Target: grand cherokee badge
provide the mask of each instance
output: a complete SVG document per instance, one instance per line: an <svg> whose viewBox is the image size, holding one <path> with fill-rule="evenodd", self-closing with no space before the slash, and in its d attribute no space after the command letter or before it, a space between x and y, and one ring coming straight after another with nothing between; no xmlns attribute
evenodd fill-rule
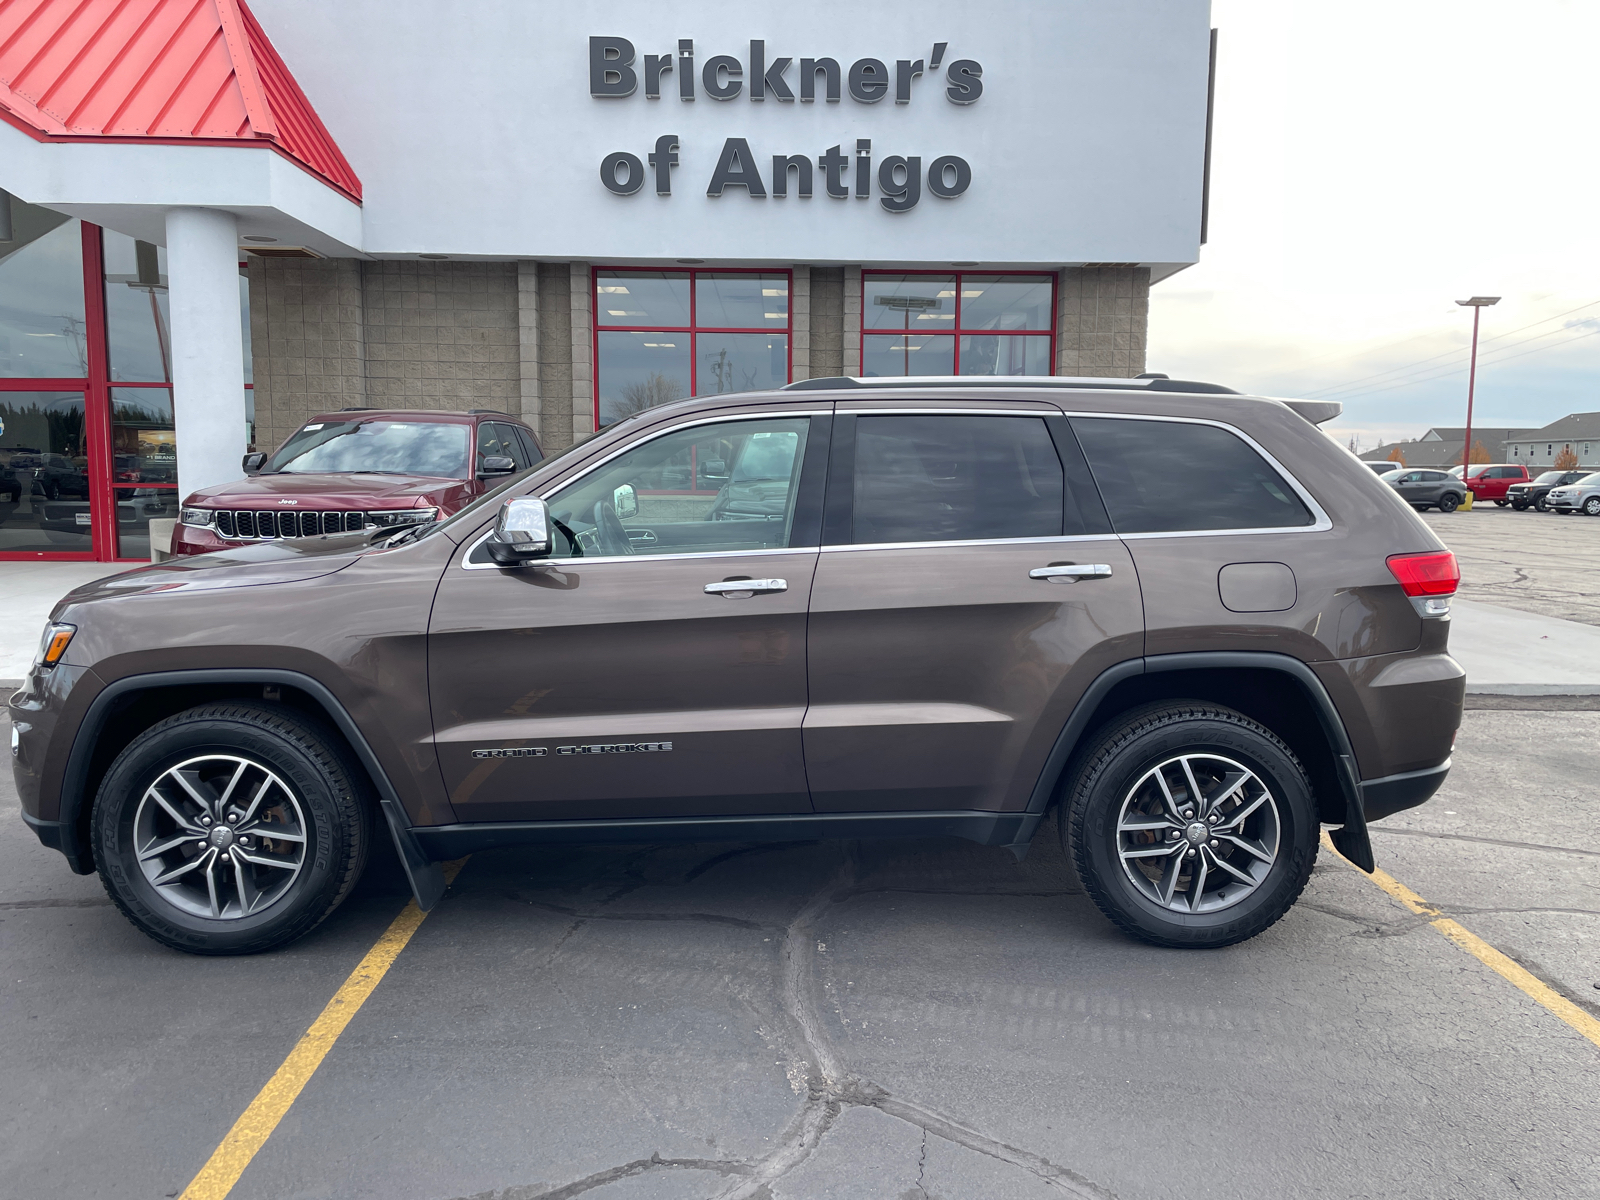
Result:
<svg viewBox="0 0 1600 1200"><path fill-rule="evenodd" d="M671 752L674 745L669 741L656 742L645 742L562 746L555 748L556 755L600 755L657 752ZM545 747L477 749L470 752L473 759L528 758L548 756L549 750Z"/></svg>

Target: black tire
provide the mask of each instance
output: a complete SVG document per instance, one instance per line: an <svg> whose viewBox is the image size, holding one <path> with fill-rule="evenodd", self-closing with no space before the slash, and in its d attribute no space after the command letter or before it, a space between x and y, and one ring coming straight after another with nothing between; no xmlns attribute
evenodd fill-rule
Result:
<svg viewBox="0 0 1600 1200"><path fill-rule="evenodd" d="M1079 878L1101 912L1125 933L1156 945L1178 948L1215 948L1237 943L1257 935L1281 918L1302 892L1315 861L1320 827L1311 789L1303 768L1285 743L1260 724L1231 709L1200 701L1167 701L1133 709L1098 735L1078 759L1063 801L1070 846ZM1174 911L1140 888L1118 854L1118 825L1124 802L1153 769L1181 754L1218 755L1252 771L1276 803L1276 853L1251 892L1209 911ZM1197 841L1198 853L1203 860L1209 851ZM1224 899L1230 882L1213 895Z"/></svg>
<svg viewBox="0 0 1600 1200"><path fill-rule="evenodd" d="M1438 507L1441 512L1446 513L1455 511L1459 505L1461 501L1460 497L1452 493L1445 493L1438 499Z"/></svg>
<svg viewBox="0 0 1600 1200"><path fill-rule="evenodd" d="M1600 496L1595 497L1591 497L1584 501L1582 509L1585 515L1593 517L1600 516Z"/></svg>
<svg viewBox="0 0 1600 1200"><path fill-rule="evenodd" d="M95 862L108 895L135 926L158 942L186 952L209 955L250 954L282 946L308 933L340 904L361 875L374 827L365 782L339 749L338 738L323 723L287 707L255 703L218 703L199 706L165 719L138 735L116 758L100 786L91 816L91 839ZM295 810L299 821L257 826L256 840L222 829L223 812L216 808L210 838L228 837L220 846L254 847L255 854L293 859L296 844L269 836L297 828L304 839L299 866L281 892L271 895L285 871L256 872L256 878L272 881L251 899L268 901L259 909L217 917L187 910L175 895L207 876L189 871L180 884L160 889L147 877L135 851L135 819L148 792L172 767L205 759L209 754L254 764L249 770L275 775L284 791L269 792L272 814ZM177 833L187 844L170 852L162 867L180 866L203 859L213 844L201 838L198 847L180 825L148 806L152 819L171 823L163 838ZM216 801L216 788L196 774L194 781ZM198 813L208 811L174 789L172 793ZM219 874L224 891L235 886L226 869Z"/></svg>
<svg viewBox="0 0 1600 1200"><path fill-rule="evenodd" d="M1546 496L1541 495L1532 503L1535 510L1542 513L1550 511L1550 507Z"/></svg>

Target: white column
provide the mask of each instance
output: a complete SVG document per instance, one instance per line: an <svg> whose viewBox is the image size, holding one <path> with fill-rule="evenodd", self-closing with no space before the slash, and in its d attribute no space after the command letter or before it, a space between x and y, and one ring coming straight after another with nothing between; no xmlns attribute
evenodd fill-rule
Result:
<svg viewBox="0 0 1600 1200"><path fill-rule="evenodd" d="M242 479L241 461L247 436L243 370L236 217L231 213L199 208L178 208L167 211L166 228L175 413L180 491L185 495L202 488Z"/></svg>

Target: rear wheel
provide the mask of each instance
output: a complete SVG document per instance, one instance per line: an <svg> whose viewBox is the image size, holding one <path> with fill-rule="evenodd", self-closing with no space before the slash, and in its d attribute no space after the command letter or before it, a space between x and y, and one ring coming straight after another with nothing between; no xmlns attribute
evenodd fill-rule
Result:
<svg viewBox="0 0 1600 1200"><path fill-rule="evenodd" d="M1447 513L1455 511L1460 503L1460 497L1452 493L1446 493L1439 498L1438 507L1441 512Z"/></svg>
<svg viewBox="0 0 1600 1200"><path fill-rule="evenodd" d="M361 873L371 836L369 813L356 777L337 750L337 740L323 724L278 706L222 703L200 706L166 719L137 736L115 760L100 787L91 816L95 862L109 896L137 928L170 947L198 954L249 954L282 945L308 933L338 906Z"/></svg>
<svg viewBox="0 0 1600 1200"><path fill-rule="evenodd" d="M1265 727L1235 711L1202 702L1167 702L1133 710L1094 740L1075 771L1064 802L1074 863L1086 889L1102 912L1127 934L1162 946L1203 948L1229 945L1250 938L1276 922L1299 897L1315 859L1319 825L1306 774L1288 747Z"/></svg>

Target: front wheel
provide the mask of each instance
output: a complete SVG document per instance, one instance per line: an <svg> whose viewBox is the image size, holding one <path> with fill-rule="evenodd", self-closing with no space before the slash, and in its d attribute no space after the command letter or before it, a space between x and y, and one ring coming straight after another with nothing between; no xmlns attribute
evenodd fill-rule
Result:
<svg viewBox="0 0 1600 1200"><path fill-rule="evenodd" d="M1452 512L1456 510L1460 503L1460 498L1454 494L1446 493L1439 498L1438 507L1441 512L1446 513Z"/></svg>
<svg viewBox="0 0 1600 1200"><path fill-rule="evenodd" d="M1303 890L1316 856L1319 823L1306 773L1288 747L1267 728L1237 712L1206 702L1164 702L1133 710L1095 739L1074 771L1063 805L1077 874L1101 911L1125 933L1160 946L1202 948L1226 946L1254 937L1281 918Z"/></svg>
<svg viewBox="0 0 1600 1200"><path fill-rule="evenodd" d="M135 926L154 939L179 950L208 955L252 953L283 945L309 932L338 906L361 873L371 837L369 811L356 776L338 751L336 735L321 723L281 706L244 703L203 704L166 719L137 736L114 761L98 791L91 818L95 861L108 895Z"/></svg>
<svg viewBox="0 0 1600 1200"><path fill-rule="evenodd" d="M1589 516L1600 516L1600 496L1587 498L1583 504L1583 512Z"/></svg>

